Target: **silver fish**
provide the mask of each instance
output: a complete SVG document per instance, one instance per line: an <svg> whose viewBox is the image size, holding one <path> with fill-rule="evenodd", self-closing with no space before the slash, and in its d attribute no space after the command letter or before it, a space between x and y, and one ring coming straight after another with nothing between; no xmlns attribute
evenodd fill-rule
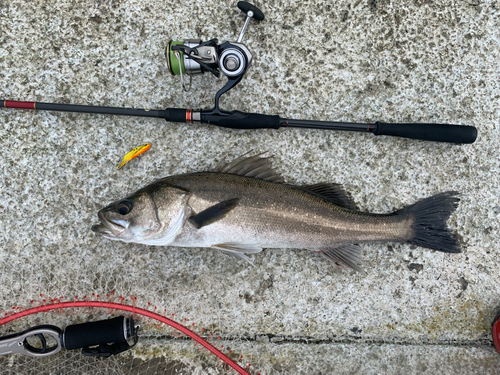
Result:
<svg viewBox="0 0 500 375"><path fill-rule="evenodd" d="M457 192L445 192L423 200L415 204L389 214L375 214L357 211L350 197L339 184L325 183L303 186L295 186L283 183L281 176L273 169L270 158L257 155L249 157L244 155L231 162L220 164L210 171L172 176L161 179L125 198L109 205L98 212L99 224L92 226L92 231L110 239L149 245L216 248L223 252L250 261L244 253L256 253L265 248L300 248L312 250L339 265L344 265L361 272L361 248L356 244L377 241L394 241L411 243L427 248L450 253L460 252L459 242L446 226L446 221L458 205Z"/></svg>

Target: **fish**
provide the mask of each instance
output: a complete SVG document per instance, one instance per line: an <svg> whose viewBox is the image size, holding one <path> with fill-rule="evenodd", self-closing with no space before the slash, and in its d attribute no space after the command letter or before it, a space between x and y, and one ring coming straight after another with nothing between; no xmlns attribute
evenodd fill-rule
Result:
<svg viewBox="0 0 500 375"><path fill-rule="evenodd" d="M285 183L281 175L273 168L272 157L259 154L251 156L247 153L230 162L222 161L215 167L202 172L175 175L160 179L124 198L116 201L98 211L99 224L93 225L91 230L107 239L148 245L205 248L217 249L224 253L251 262L247 254L254 254L269 248L289 248L310 250L344 268L348 267L363 273L360 244L371 242L402 242L448 253L460 253L460 245L456 236L447 226L447 220L456 209L460 200L456 191L443 192L391 213L385 214L371 213L359 211L350 195L337 183L321 183L299 186Z"/></svg>

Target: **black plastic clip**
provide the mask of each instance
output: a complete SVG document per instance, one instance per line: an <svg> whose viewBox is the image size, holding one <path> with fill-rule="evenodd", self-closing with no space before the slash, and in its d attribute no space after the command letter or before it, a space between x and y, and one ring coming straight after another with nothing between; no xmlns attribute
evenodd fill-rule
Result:
<svg viewBox="0 0 500 375"><path fill-rule="evenodd" d="M119 354L133 348L137 344L138 340L138 336L139 326L136 326L134 330L133 342L131 345L126 341L116 342L112 344L102 344L98 346L94 347L83 347L81 353L88 357L92 357L109 358L110 356Z"/></svg>

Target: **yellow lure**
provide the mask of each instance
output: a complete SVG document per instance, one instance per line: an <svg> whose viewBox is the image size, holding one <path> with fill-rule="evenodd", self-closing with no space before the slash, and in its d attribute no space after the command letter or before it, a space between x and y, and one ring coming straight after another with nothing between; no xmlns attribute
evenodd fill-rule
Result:
<svg viewBox="0 0 500 375"><path fill-rule="evenodd" d="M150 149L151 145L150 142L135 148L131 151L125 155L121 163L117 168L118 170L122 167L128 162L133 159L139 156L145 152Z"/></svg>

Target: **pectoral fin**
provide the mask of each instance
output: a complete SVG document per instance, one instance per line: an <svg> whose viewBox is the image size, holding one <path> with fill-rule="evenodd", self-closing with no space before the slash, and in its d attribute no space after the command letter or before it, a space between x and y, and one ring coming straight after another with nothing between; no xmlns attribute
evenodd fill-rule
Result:
<svg viewBox="0 0 500 375"><path fill-rule="evenodd" d="M344 245L346 246L335 247L337 248L319 249L318 254L326 258L336 264L340 266L344 265L349 267L353 269L358 272L364 272L360 258L361 256L361 248L357 245Z"/></svg>
<svg viewBox="0 0 500 375"><path fill-rule="evenodd" d="M199 229L203 227L211 224L223 218L233 209L239 204L240 198L234 198L219 203L189 218L189 222L196 228Z"/></svg>

